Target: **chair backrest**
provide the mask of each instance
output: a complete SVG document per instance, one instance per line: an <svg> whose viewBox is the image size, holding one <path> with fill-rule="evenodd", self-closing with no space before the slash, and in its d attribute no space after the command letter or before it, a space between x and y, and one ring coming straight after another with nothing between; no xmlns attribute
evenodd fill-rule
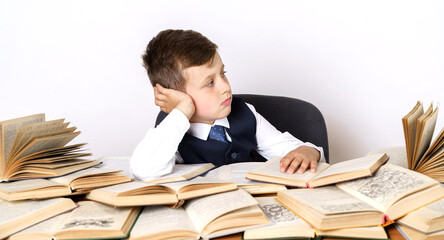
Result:
<svg viewBox="0 0 444 240"><path fill-rule="evenodd" d="M319 109L312 104L302 100L287 97L277 96L258 95L248 94L235 94L234 96L240 97L246 102L252 104L260 114L279 130L283 132L287 131L297 138L305 142L310 142L318 146L323 147L325 157L327 162L329 161L329 156L328 139L326 125L322 114ZM156 118L156 126L164 119L167 114L161 111ZM264 161L264 158L258 154L254 153L253 157L255 161Z"/></svg>

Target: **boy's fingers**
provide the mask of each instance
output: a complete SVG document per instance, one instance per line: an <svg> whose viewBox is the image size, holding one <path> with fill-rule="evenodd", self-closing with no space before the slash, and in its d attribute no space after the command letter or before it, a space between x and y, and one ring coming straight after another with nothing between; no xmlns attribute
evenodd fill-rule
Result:
<svg viewBox="0 0 444 240"><path fill-rule="evenodd" d="M164 103L164 101L162 101L156 98L155 101L155 105L161 107L163 107Z"/></svg>
<svg viewBox="0 0 444 240"><path fill-rule="evenodd" d="M310 162L306 160L305 160L301 161L301 162L297 172L299 174L303 174L306 170L309 165Z"/></svg>
<svg viewBox="0 0 444 240"><path fill-rule="evenodd" d="M310 168L311 172L315 173L317 169L317 166L318 162L316 161L311 161L311 170Z"/></svg>
<svg viewBox="0 0 444 240"><path fill-rule="evenodd" d="M298 167L301 163L302 160L300 159L294 158L287 170L287 173L291 174L295 173L296 169L298 169Z"/></svg>
<svg viewBox="0 0 444 240"><path fill-rule="evenodd" d="M287 171L287 169L291 162L291 159L287 157L283 157L280 162L280 171L283 173Z"/></svg>
<svg viewBox="0 0 444 240"><path fill-rule="evenodd" d="M164 94L166 94L169 89L163 87L159 84L156 84L156 87L159 93Z"/></svg>

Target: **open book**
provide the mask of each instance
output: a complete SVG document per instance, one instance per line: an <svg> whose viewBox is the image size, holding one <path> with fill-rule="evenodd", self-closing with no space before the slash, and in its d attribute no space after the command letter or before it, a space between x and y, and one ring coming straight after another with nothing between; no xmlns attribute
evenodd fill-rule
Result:
<svg viewBox="0 0 444 240"><path fill-rule="evenodd" d="M439 107L436 107L433 111L433 105L431 104L428 109L424 112L422 103L418 101L414 107L407 115L402 118L406 147L408 166L409 169L422 173L435 179L441 182L444 182L444 127L433 142L432 141L438 113Z"/></svg>
<svg viewBox="0 0 444 240"><path fill-rule="evenodd" d="M413 171L391 164L386 164L379 169L373 176L337 184L336 185L312 189L296 189L284 191L278 193L278 201L295 212L302 218L316 228L322 230L328 230L344 228L383 225L387 225L391 223L395 220L419 208L436 201L444 197L444 188L435 180Z"/></svg>
<svg viewBox="0 0 444 240"><path fill-rule="evenodd" d="M422 232L427 233L432 233L438 231L444 231L444 199L440 199L442 200L437 201L419 209L410 213L403 217L397 220L397 223L408 226Z"/></svg>
<svg viewBox="0 0 444 240"><path fill-rule="evenodd" d="M3 239L12 234L44 220L70 210L76 207L76 204L71 199L65 198L54 198L52 199L29 201L8 202L0 199L0 239Z"/></svg>
<svg viewBox="0 0 444 240"><path fill-rule="evenodd" d="M249 240L276 239L318 239L326 237L337 238L384 239L389 239L383 227L348 228L328 231L322 231L316 230L292 212L287 209L275 200L274 197L257 197L256 199L259 203L259 205L266 215L274 224L246 230L242 239Z"/></svg>
<svg viewBox="0 0 444 240"><path fill-rule="evenodd" d="M92 189L132 181L129 177L119 174L120 170L107 169L101 168L95 168L93 167L66 175L59 177L47 179L32 179L17 181L2 183L0 183L0 198L10 201L13 201L27 199L35 199L50 198L75 194L83 194L88 192Z"/></svg>
<svg viewBox="0 0 444 240"><path fill-rule="evenodd" d="M270 223L258 205L254 198L242 189L213 195L190 200L181 208L174 209L163 206L149 206L145 207L134 227L130 235L130 240L138 240L147 239L151 240L162 239L188 239L211 238L243 231L246 229Z"/></svg>
<svg viewBox="0 0 444 240"><path fill-rule="evenodd" d="M289 174L280 172L280 157L275 157L262 164L261 166L252 170L247 173L246 178L254 180L282 184L289 186L304 187L317 187L330 184L354 179L372 175L378 168L388 160L387 154L376 154L374 155L370 155L363 157L331 164L320 162L317 167L317 172L314 173L307 171L302 174Z"/></svg>
<svg viewBox="0 0 444 240"><path fill-rule="evenodd" d="M140 212L140 207L115 208L91 201L80 201L77 208L71 211L49 219L17 233L11 236L8 240L27 240L31 239L35 240L40 239L104 239L117 238L122 239L128 237L129 233L137 218Z"/></svg>
<svg viewBox="0 0 444 240"><path fill-rule="evenodd" d="M98 162L82 158L92 154L82 152L82 146L86 144L78 144L66 146L73 139L81 133L74 127L68 127L69 123L64 123L64 119L49 121L45 121L45 114L38 114L4 121L0 121L0 181L6 181L23 179L52 177L59 176L90 167L98 164Z"/></svg>
<svg viewBox="0 0 444 240"><path fill-rule="evenodd" d="M243 162L239 163L235 163L221 166L208 172L204 177L215 178L224 181L234 182L241 188L245 190L251 194L265 194L276 193L279 191L285 190L287 189L285 185L260 182L252 180L245 178L247 172L253 169L261 166L264 162Z"/></svg>
<svg viewBox="0 0 444 240"><path fill-rule="evenodd" d="M150 183L164 183L180 181L188 180L198 176L203 175L210 170L216 166L210 163L204 163L202 164L175 164L173 168L171 173L151 180L144 181ZM99 167L109 168L114 169L119 169L123 171L123 174L131 178L132 180L136 178L130 173L129 166L130 157L114 157L108 156L99 158L98 161L102 163Z"/></svg>
<svg viewBox="0 0 444 240"><path fill-rule="evenodd" d="M93 200L115 206L130 206L153 205L166 205L177 204L181 205L181 201L189 199L213 194L237 189L237 184L230 182L219 181L202 177L198 177L191 180L160 184L154 184L136 181L92 190L87 196L87 198Z"/></svg>
<svg viewBox="0 0 444 240"><path fill-rule="evenodd" d="M203 163L201 164L175 164L173 168L172 173L168 174L156 179L151 180L145 182L154 183L165 183L181 181L188 180L205 173L215 167L212 163Z"/></svg>
<svg viewBox="0 0 444 240"><path fill-rule="evenodd" d="M402 224L396 224L396 227L400 233L404 236L405 239L410 240L440 240L444 239L444 230L435 231L435 232L426 233Z"/></svg>

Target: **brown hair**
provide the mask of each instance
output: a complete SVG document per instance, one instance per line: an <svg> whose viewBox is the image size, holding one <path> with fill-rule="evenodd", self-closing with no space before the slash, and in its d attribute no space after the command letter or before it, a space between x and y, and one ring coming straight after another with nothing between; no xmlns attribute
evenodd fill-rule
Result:
<svg viewBox="0 0 444 240"><path fill-rule="evenodd" d="M185 86L185 79L182 73L185 68L202 65L213 59L216 53L217 45L198 32L191 30L173 30L169 29L160 32L157 36L152 39L147 46L144 54L142 57L144 66L146 69L152 85L154 86L158 83L164 87L183 91Z"/></svg>

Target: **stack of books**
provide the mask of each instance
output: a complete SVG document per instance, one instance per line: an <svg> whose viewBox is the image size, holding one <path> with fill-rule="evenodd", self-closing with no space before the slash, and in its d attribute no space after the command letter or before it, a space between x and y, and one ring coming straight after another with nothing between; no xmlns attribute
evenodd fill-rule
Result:
<svg viewBox="0 0 444 240"><path fill-rule="evenodd" d="M60 135L71 135L72 131L64 123L62 129L50 134L44 131L64 121L35 121L35 116L0 122L2 138L2 149L8 149L8 154L2 151L2 175L4 182L0 182L0 239L102 239L106 238L135 239L205 239L242 232L244 239L322 238L326 237L388 239L383 226L395 223L403 233L413 239L432 239L437 236L443 236L444 226L444 189L436 180L417 172L387 163L387 154L374 154L333 164L319 163L317 173L289 174L280 172L279 156L264 163L239 163L216 168L211 164L176 164L171 174L149 181L136 181L128 169L129 158L102 158L96 161L78 159L86 155L66 146L67 142ZM59 168L63 171L41 170ZM13 171L18 163L22 166ZM50 142L59 142L53 146Z"/></svg>
<svg viewBox="0 0 444 240"><path fill-rule="evenodd" d="M412 212L401 218L396 221L397 225L396 226L407 239L444 239L444 199L440 200L435 202Z"/></svg>

